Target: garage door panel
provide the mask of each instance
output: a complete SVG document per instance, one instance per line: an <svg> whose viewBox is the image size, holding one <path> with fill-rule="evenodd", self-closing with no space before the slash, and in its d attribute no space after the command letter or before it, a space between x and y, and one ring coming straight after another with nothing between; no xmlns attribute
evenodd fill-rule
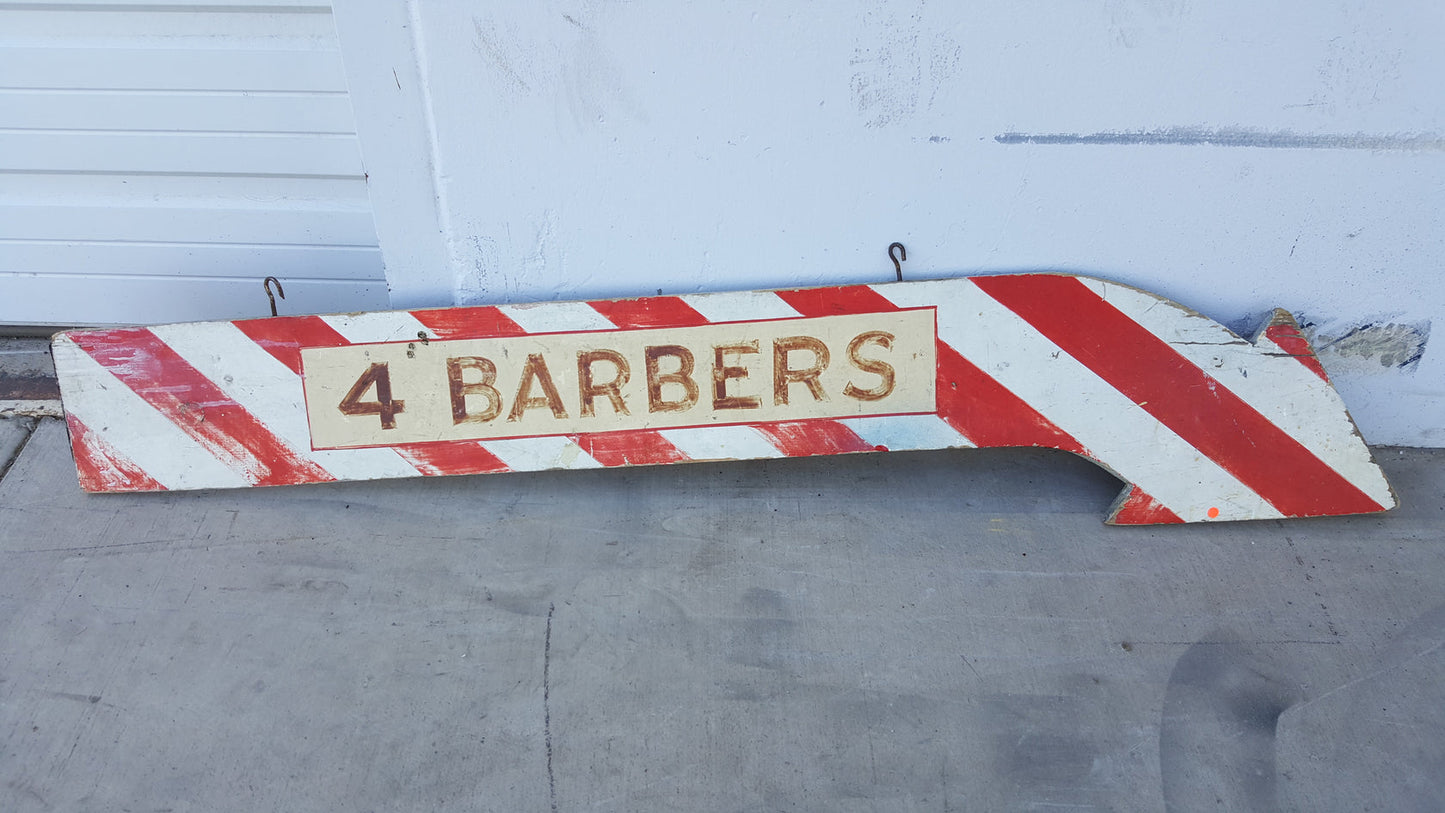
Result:
<svg viewBox="0 0 1445 813"><path fill-rule="evenodd" d="M227 9L248 9L265 8L297 13L317 13L330 14L330 3L306 3L293 0L242 0L238 2L224 2L216 0L49 0L31 1L17 0L13 2L0 3L0 8L43 7L49 9L60 9L89 11L98 10L127 12L135 10L149 11L160 10L188 10L203 9L222 12Z"/></svg>
<svg viewBox="0 0 1445 813"><path fill-rule="evenodd" d="M218 38L231 48L247 42L272 49L284 47L304 48L330 45L335 36L328 6L291 7L281 4L238 3L227 5L196 3L175 3L163 5L148 3L83 4L81 3L0 3L0 8L6 11L6 28L0 32L0 44L27 44L52 42L62 35L67 43L112 44L117 40L124 42L148 41L175 46L199 45L213 48Z"/></svg>
<svg viewBox="0 0 1445 813"><path fill-rule="evenodd" d="M183 244L94 242L0 241L0 272L42 272L55 274L96 275L138 274L193 277L216 276L250 276L259 279L269 275L281 278L298 277L334 279L381 280L384 276L379 249L372 247L345 247L274 245L232 245L201 243Z"/></svg>
<svg viewBox="0 0 1445 813"><path fill-rule="evenodd" d="M223 209L275 208L284 210L298 207L359 209L371 211L364 177L323 177L180 175L142 175L117 172L101 174L65 174L40 171L31 173L9 172L0 174L0 204L24 206L65 205L83 206L90 205L126 207L143 206L188 206Z"/></svg>
<svg viewBox="0 0 1445 813"><path fill-rule="evenodd" d="M261 280L270 274L282 279L288 295L282 310L292 313L386 307L386 288L329 5L272 0L234 5L158 2L8 3L0 0L0 323L77 325L188 321L267 314Z"/></svg>
<svg viewBox="0 0 1445 813"><path fill-rule="evenodd" d="M198 278L151 276L119 276L53 277L46 275L17 275L0 273L0 288L28 302L25 324L51 325L157 324L185 320L217 320L269 316L269 306L259 280L247 278ZM389 302L384 281L361 282L312 279L292 279L285 282L286 299L277 301L280 314L384 309ZM63 293L78 284L91 294L79 299ZM6 321L14 306L0 298L0 322ZM178 298L188 303L184 314L178 316L174 303Z"/></svg>
<svg viewBox="0 0 1445 813"><path fill-rule="evenodd" d="M375 236L369 209L316 209L274 205L264 208L187 207L175 206L89 206L0 204L0 240L168 242L209 243L271 243L328 246L375 246Z"/></svg>
<svg viewBox="0 0 1445 813"><path fill-rule="evenodd" d="M210 92L68 92L58 99L55 91L0 91L0 108L7 128L32 130L137 131L260 132L279 133L353 134L354 122L347 95L339 93L313 93L255 94L232 91Z"/></svg>
<svg viewBox="0 0 1445 813"><path fill-rule="evenodd" d="M175 173L318 176L360 176L363 170L356 136L217 134L98 133L10 131L0 133L0 171Z"/></svg>
<svg viewBox="0 0 1445 813"><path fill-rule="evenodd" d="M43 89L144 89L266 91L346 91L346 84L339 54L333 51L204 49L200 48L104 48L14 47L0 49L0 87Z"/></svg>

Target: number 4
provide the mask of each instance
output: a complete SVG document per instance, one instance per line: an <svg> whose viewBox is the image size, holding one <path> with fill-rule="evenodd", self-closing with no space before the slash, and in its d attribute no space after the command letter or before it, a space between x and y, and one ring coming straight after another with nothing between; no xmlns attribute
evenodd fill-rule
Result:
<svg viewBox="0 0 1445 813"><path fill-rule="evenodd" d="M388 367L388 363L373 363L356 381L338 406L339 411L347 415L380 415L382 429L392 429L396 428L395 415L404 411L404 400L393 400ZM377 401L361 401L362 397L374 383Z"/></svg>

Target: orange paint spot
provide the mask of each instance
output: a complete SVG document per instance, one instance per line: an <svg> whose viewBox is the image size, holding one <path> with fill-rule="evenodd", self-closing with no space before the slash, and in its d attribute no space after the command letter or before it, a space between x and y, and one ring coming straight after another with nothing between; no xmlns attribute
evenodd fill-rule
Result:
<svg viewBox="0 0 1445 813"><path fill-rule="evenodd" d="M1216 507L1210 507L1207 512L1207 516L1212 519L1218 517L1221 511Z"/></svg>

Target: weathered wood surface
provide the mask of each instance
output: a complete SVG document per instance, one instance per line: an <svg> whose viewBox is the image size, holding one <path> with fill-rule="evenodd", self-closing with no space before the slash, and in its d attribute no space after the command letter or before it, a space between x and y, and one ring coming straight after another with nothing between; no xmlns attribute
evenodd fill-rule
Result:
<svg viewBox="0 0 1445 813"><path fill-rule="evenodd" d="M71 332L56 336L54 353L81 483L89 491L188 489L922 449L1027 446L1062 449L1096 461L1126 482L1108 522L1141 524L1367 513L1394 508L1396 498L1291 315L1279 309L1252 343L1182 306L1131 287L1069 274L1027 274L823 288L297 317Z"/></svg>

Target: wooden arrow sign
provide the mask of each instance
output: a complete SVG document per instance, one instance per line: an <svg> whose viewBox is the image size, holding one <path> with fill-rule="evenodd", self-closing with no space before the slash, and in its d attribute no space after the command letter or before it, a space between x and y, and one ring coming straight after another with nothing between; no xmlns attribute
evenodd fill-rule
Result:
<svg viewBox="0 0 1445 813"><path fill-rule="evenodd" d="M1031 446L1066 450L1095 461L1128 483L1107 521L1124 525L1373 513L1395 507L1397 500L1292 316L1279 309L1252 343L1186 308L1129 286L1066 274L1024 274L824 288L295 317L68 332L55 337L53 349L81 485L90 492L190 489L943 448Z"/></svg>

